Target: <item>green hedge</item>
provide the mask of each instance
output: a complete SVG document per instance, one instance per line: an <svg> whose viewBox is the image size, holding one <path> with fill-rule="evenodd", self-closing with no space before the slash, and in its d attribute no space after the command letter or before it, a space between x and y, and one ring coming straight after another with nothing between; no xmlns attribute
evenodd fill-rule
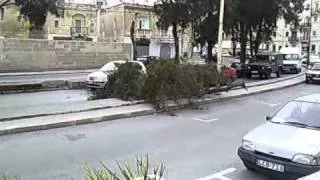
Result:
<svg viewBox="0 0 320 180"><path fill-rule="evenodd" d="M219 83L222 84L222 79L219 75L215 65L200 65L178 64L172 61L159 60L152 63L147 66L147 75L143 75L139 66L135 66L131 63L127 63L119 65L118 70L108 77L108 83L102 93L98 94L98 98L120 98L125 100L136 99L143 99L161 108L165 107L168 100L173 100L178 103L180 99L191 99L199 97L205 94L209 88L214 87Z"/></svg>

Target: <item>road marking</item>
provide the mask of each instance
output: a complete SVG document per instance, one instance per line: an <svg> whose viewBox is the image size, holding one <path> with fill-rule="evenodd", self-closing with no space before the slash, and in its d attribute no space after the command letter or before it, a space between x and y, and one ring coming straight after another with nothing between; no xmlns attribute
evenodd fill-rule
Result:
<svg viewBox="0 0 320 180"><path fill-rule="evenodd" d="M273 107L275 107L281 105L280 103L276 103L276 104L271 103L261 102L262 104L267 105Z"/></svg>
<svg viewBox="0 0 320 180"><path fill-rule="evenodd" d="M203 122L208 123L216 121L220 120L216 118L212 119L204 120L206 119L193 118L193 120Z"/></svg>
<svg viewBox="0 0 320 180"><path fill-rule="evenodd" d="M214 174L198 179L196 180L211 180L215 179L226 180L233 180L224 176L224 175L229 174L237 170L234 168L230 168L225 170L224 170Z"/></svg>

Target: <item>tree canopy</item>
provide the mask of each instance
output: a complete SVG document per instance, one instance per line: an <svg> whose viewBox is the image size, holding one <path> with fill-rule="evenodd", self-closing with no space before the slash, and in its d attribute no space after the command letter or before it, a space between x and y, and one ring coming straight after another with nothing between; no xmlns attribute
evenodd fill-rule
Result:
<svg viewBox="0 0 320 180"><path fill-rule="evenodd" d="M0 0L0 8L1 8L8 5L14 5L18 7L20 11L20 16L30 21L31 24L33 28L40 29L42 28L46 21L46 20L48 13L51 13L57 16L59 16L60 15L59 10L62 10L63 6L63 0Z"/></svg>
<svg viewBox="0 0 320 180"><path fill-rule="evenodd" d="M224 26L225 33L233 36L233 40L240 42L242 55L241 58L244 62L248 40L250 42L250 46L253 51L257 52L261 43L272 40L272 37L277 27L277 22L279 18L282 18L289 24L297 25L299 20L299 15L303 10L303 5L306 0L229 0L225 3ZM212 48L215 43L217 43L218 29L218 18L219 14L220 0L159 0L155 7L155 11L159 18L159 24L166 27L170 25L181 26L183 29L190 25L194 33L193 36L195 42L203 45L207 44L208 48L207 50L208 60L211 61L212 56Z"/></svg>

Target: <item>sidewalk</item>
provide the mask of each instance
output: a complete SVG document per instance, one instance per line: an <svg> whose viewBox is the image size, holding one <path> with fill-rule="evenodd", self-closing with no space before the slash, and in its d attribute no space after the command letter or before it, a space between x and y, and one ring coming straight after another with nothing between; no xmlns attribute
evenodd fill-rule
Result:
<svg viewBox="0 0 320 180"><path fill-rule="evenodd" d="M153 105L143 103L138 101L136 102L130 102L118 101L114 103L112 107L108 104L107 100L99 100L80 105L66 105L61 108L56 107L57 112L53 115L42 116L30 118L17 118L11 117L9 121L0 122L0 135L40 130L70 126L74 125L92 123L130 117L141 116L158 112L151 106ZM248 90L242 89L237 89L226 92L222 92L218 94L210 94L200 99L196 99L194 102L199 105L222 101L246 96L280 89L296 85L305 81L305 77L301 75L298 77L283 81L256 86L249 87ZM169 103L169 109L177 109L189 104L186 100L181 106L174 103ZM62 109L73 111L74 113L61 113ZM15 112L8 112L12 115Z"/></svg>
<svg viewBox="0 0 320 180"><path fill-rule="evenodd" d="M44 75L61 74L66 74L83 73L90 73L97 70L98 69L88 69L86 70L72 70L56 71L50 71L34 72L22 72L6 73L0 73L0 77L17 76L25 76L40 75Z"/></svg>

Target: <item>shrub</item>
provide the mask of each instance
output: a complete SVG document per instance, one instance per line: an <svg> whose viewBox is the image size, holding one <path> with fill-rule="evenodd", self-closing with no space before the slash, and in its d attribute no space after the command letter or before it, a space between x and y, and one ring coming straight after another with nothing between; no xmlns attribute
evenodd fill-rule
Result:
<svg viewBox="0 0 320 180"><path fill-rule="evenodd" d="M180 99L188 99L190 100L196 97L203 95L206 91L206 89L213 86L217 84L217 72L215 66L211 65L201 66L187 65L177 64L172 61L158 61L149 65L147 73L148 75L145 82L143 90L143 98L149 101L154 104L159 108L165 108L167 100L173 100L178 103Z"/></svg>
<svg viewBox="0 0 320 180"><path fill-rule="evenodd" d="M141 91L144 84L145 76L142 72L141 66L137 65L139 64L134 63L126 62L128 63L121 64L118 66L118 70L113 72L113 73L108 76L108 81L105 87L102 91L96 91L94 97L95 95L94 99L113 98L120 98L126 100L136 99L140 99L141 97Z"/></svg>
<svg viewBox="0 0 320 180"><path fill-rule="evenodd" d="M118 170L119 168L120 173L119 175L115 172L109 169L106 165L102 164L102 168L94 169L92 169L88 167L87 166L83 168L85 174L86 180L163 180L162 178L164 174L165 168L163 164L162 164L157 168L151 168L148 156L145 157L147 158L137 158L136 163L136 167L135 169L128 165L129 164L121 165L121 164L117 162Z"/></svg>

